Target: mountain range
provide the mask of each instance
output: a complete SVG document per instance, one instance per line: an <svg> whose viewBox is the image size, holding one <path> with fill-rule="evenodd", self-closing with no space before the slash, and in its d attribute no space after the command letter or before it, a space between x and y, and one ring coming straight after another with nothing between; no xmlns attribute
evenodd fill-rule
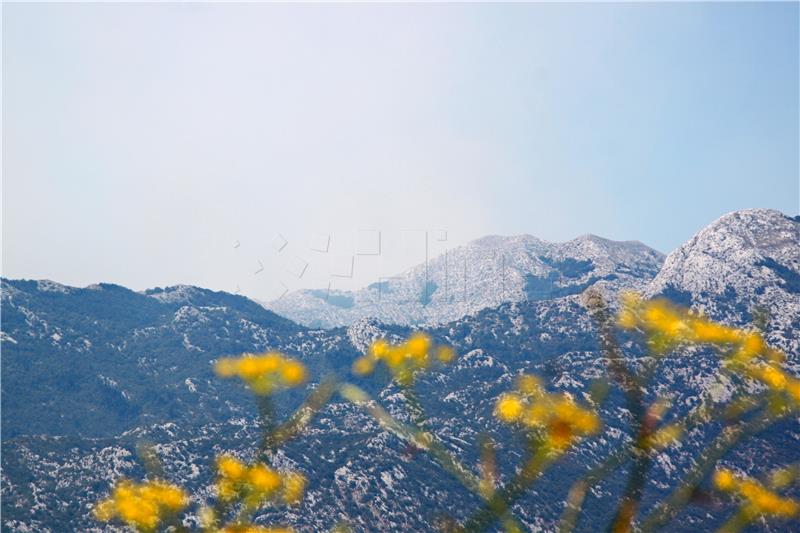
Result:
<svg viewBox="0 0 800 533"><path fill-rule="evenodd" d="M237 385L215 377L211 364L219 356L277 348L303 361L310 370L310 388L332 373L360 385L398 418L405 419L403 393L383 374L365 378L350 375L351 362L376 338L400 339L422 323L437 341L453 345L460 355L454 365L425 374L417 383L431 432L466 465L477 465L480 441L487 436L497 443L499 479L508 480L521 456L521 440L492 416L494 401L523 372L540 374L555 388L581 397L606 371L595 328L580 295L590 285L602 290L612 302L621 287L666 297L733 325L745 326L761 316L768 343L787 352L789 371L800 376L800 217L757 208L723 216L666 257L639 243L621 243L590 236L552 245L529 236L483 238L412 270L383 286L321 298L306 290L287 295L268 310L245 297L186 286L136 292L108 283L79 289L47 281L2 280L2 531L109 531L92 520L90 509L117 477L144 474L134 451L140 442L154 442L170 479L189 487L199 501L210 496L212 458L223 450L250 457L259 432L251 397ZM300 531L324 531L343 521L357 531L430 531L435 520L445 513L462 520L480 502L425 455L407 446L354 406L334 396L305 432L275 455L276 464L303 471L310 479L309 491L299 508L263 510L258 521L290 524ZM515 516L531 531L553 531L571 481L611 451L630 441L629 413L621 399L613 396L603 409L604 433L579 445L514 506ZM732 384L718 377L719 359L712 350L693 348L665 356L645 397L652 400L669 390L676 416L709 393L723 401ZM800 460L798 419L792 418L731 451L723 462L749 472ZM694 432L656 457L643 505L645 510L679 480L720 425L711 422L708 433ZM591 490L578 531L595 531L608 520L625 482L626 467ZM731 503L717 502L713 507L691 506L670 527L670 531L713 531L734 511ZM622 337L628 363L635 367L645 360L644 349L635 337ZM278 411L285 413L301 403L305 391L290 391L278 397ZM764 524L759 527L771 531L797 529L797 524ZM451 269L466 282L466 298L461 299Z"/></svg>
<svg viewBox="0 0 800 533"><path fill-rule="evenodd" d="M655 276L664 260L664 255L636 241L624 242L613 241L587 234L565 243L550 243L529 235L509 237L488 236L456 248L402 273L372 284L358 291L302 290L291 292L264 306L304 326L328 328L348 325L362 318L375 318L386 323L418 326L441 324L501 303L551 299L579 293L589 286L600 282L614 292L621 288L640 289Z"/></svg>

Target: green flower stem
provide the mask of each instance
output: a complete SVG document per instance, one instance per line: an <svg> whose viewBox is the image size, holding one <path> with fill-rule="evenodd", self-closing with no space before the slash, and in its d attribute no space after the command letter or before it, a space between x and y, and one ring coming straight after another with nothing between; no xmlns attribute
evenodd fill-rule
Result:
<svg viewBox="0 0 800 533"><path fill-rule="evenodd" d="M496 491L492 497L488 499L483 507L477 511L464 523L463 530L467 532L477 532L484 531L511 509L513 505L527 490L531 485L555 459L549 447L542 445L527 462L516 476L500 490Z"/></svg>
<svg viewBox="0 0 800 533"><path fill-rule="evenodd" d="M631 447L622 447L605 459L602 463L591 470L583 477L574 483L570 489L567 496L565 509L559 524L559 533L569 533L574 529L586 495L589 489L605 479L605 477L618 468L628 459L631 453Z"/></svg>
<svg viewBox="0 0 800 533"><path fill-rule="evenodd" d="M262 453L268 450L274 450L293 438L310 423L316 413L326 404L337 389L337 381L335 377L327 376L306 399L302 405L283 423L278 425L273 425L271 431L265 431L260 447Z"/></svg>
<svg viewBox="0 0 800 533"><path fill-rule="evenodd" d="M788 414L786 413L775 415L768 408L749 420L740 422L732 426L726 426L716 438L703 457L694 466L686 476L681 484L663 501L657 505L641 522L640 529L643 533L655 530L669 523L686 504L707 474L721 458L743 438L747 436L753 436L761 432Z"/></svg>
<svg viewBox="0 0 800 533"><path fill-rule="evenodd" d="M405 425L395 419L384 409L371 399L367 393L355 385L346 383L339 386L339 392L345 399L358 406L363 408L385 428L403 440L411 443L430 454L444 469L459 480L463 486L486 501L490 500L482 489L480 478L461 463L431 433ZM519 527L511 516L506 516L509 523L508 529Z"/></svg>
<svg viewBox="0 0 800 533"><path fill-rule="evenodd" d="M740 510L720 527L717 531L717 533L737 533L746 527L750 523L751 519L744 511Z"/></svg>

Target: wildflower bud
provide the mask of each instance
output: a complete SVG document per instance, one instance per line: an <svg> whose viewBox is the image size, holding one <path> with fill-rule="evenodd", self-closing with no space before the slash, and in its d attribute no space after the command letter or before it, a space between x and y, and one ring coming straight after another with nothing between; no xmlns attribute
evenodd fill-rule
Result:
<svg viewBox="0 0 800 533"><path fill-rule="evenodd" d="M514 422L519 420L523 411L523 405L519 397L514 394L506 394L501 396L496 405L496 412L499 419L506 422Z"/></svg>
<svg viewBox="0 0 800 533"><path fill-rule="evenodd" d="M428 368L437 361L441 363L447 363L455 359L455 351L449 346L439 346L434 350L430 336L420 332L413 334L404 342L397 345L392 345L381 339L372 343L366 355L356 360L353 364L352 371L358 375L366 375L373 371L375 362L382 361L391 373L394 379L404 386L412 385L417 372Z"/></svg>
<svg viewBox="0 0 800 533"><path fill-rule="evenodd" d="M713 479L713 482L716 488L723 491L729 491L733 489L736 485L736 478L732 471L728 469L720 469L715 472Z"/></svg>
<svg viewBox="0 0 800 533"><path fill-rule="evenodd" d="M298 361L288 358L277 352L268 352L260 355L246 354L238 358L221 358L215 365L216 373L222 377L239 377L250 387L253 392L259 395L268 395L281 388L287 387L291 388L302 384L307 379L307 372L305 366Z"/></svg>

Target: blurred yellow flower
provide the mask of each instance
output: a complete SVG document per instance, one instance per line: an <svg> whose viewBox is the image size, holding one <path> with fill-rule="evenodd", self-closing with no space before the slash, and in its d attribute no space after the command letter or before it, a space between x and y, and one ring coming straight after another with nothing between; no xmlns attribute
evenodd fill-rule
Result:
<svg viewBox="0 0 800 533"><path fill-rule="evenodd" d="M410 385L413 381L416 372L430 367L434 359L442 363L448 363L455 359L455 352L452 347L446 346L434 347L431 337L421 332L416 332L405 341L397 345L393 345L382 339L373 342L365 355L355 360L352 369L355 374L360 375L370 374L374 369L376 363L382 360L397 381L404 385Z"/></svg>
<svg viewBox="0 0 800 533"><path fill-rule="evenodd" d="M256 394L263 395L270 394L281 388L289 388L297 386L305 382L307 378L307 372L305 366L298 361L286 357L282 354L277 352L267 352L259 355L249 354L234 358L223 358L217 361L215 368L218 375L225 378L232 377L240 377Z"/></svg>
<svg viewBox="0 0 800 533"><path fill-rule="evenodd" d="M744 500L742 511L750 518L764 515L785 518L792 518L800 515L800 503L793 499L781 496L764 486L755 479L744 476L739 476L729 469L719 469L714 473L713 482L717 489L735 494Z"/></svg>
<svg viewBox="0 0 800 533"><path fill-rule="evenodd" d="M646 333L657 349L663 350L684 342L746 345L750 348L762 349L765 345L759 342L761 336L737 328L733 328L712 322L700 316L692 314L686 309L674 305L664 299L643 300L637 293L627 292L621 296L622 307L618 315L618 324L625 329L641 329Z"/></svg>
<svg viewBox="0 0 800 533"><path fill-rule="evenodd" d="M229 479L237 480L242 478L246 471L245 465L236 458L228 455L223 455L217 458L217 468L220 474L221 475Z"/></svg>
<svg viewBox="0 0 800 533"><path fill-rule="evenodd" d="M247 481L256 493L267 495L276 490L281 484L281 478L278 473L262 464L258 464L251 466L248 472Z"/></svg>
<svg viewBox="0 0 800 533"><path fill-rule="evenodd" d="M496 406L496 412L499 419L506 422L516 422L521 418L523 411L523 403L519 396L515 394L505 394L499 399Z"/></svg>
<svg viewBox="0 0 800 533"><path fill-rule="evenodd" d="M230 501L238 497L243 499L249 506L254 507L266 501L273 500L281 500L287 504L297 503L302 499L306 483L304 475L294 472L281 473L261 462L248 465L229 455L222 455L217 458L217 491L220 499L224 501Z"/></svg>
<svg viewBox="0 0 800 533"><path fill-rule="evenodd" d="M741 374L759 381L772 391L778 401L777 405L785 406L790 405L795 408L800 407L800 380L792 376L782 369L778 367L776 362L770 361L756 360L744 362L737 360L732 360L729 366L734 369L738 370Z"/></svg>
<svg viewBox="0 0 800 533"><path fill-rule="evenodd" d="M154 481L137 484L131 481L123 479L115 487L110 497L98 503L94 510L95 517L101 521L107 522L115 519L119 519L134 528L143 531L153 531L163 519L177 513L187 506L189 501L185 492L179 487L160 481Z"/></svg>
<svg viewBox="0 0 800 533"><path fill-rule="evenodd" d="M736 484L736 478L734 474L731 470L727 469L720 469L715 472L713 479L713 482L716 487L721 490L725 491L729 491L733 489Z"/></svg>
<svg viewBox="0 0 800 533"><path fill-rule="evenodd" d="M525 375L518 380L517 391L503 394L499 397L495 407L495 415L502 421L509 423L519 423L529 428L543 431L548 445L556 451L563 451L579 438L596 433L600 427L600 419L595 412L576 404L571 397L563 393L548 393L541 388L541 382L538 377Z"/></svg>
<svg viewBox="0 0 800 533"><path fill-rule="evenodd" d="M768 346L760 333L718 324L662 299L645 301L636 293L628 292L621 297L622 306L618 316L618 324L625 329L641 329L647 335L654 350L659 353L683 342L702 343L733 347L733 351L726 361L727 366L745 376L758 380L776 393L785 394L796 406L800 406L800 381L782 370L779 366L785 359L785 354Z"/></svg>

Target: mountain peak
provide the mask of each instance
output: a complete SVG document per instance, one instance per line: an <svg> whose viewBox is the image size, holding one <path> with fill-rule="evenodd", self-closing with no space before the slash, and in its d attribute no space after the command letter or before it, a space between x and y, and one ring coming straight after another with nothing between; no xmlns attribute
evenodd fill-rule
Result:
<svg viewBox="0 0 800 533"><path fill-rule="evenodd" d="M639 243L613 241L595 236L585 236L563 243L551 243L527 234L511 236L488 235L451 250L388 280L374 283L358 291L337 293L309 290L296 291L265 305L270 309L309 327L329 327L349 325L362 318L374 317L385 323L412 325L443 323L506 302L551 299L578 294L593 283L602 282L612 291L622 288L641 288L655 276L663 260L662 254Z"/></svg>
<svg viewBox="0 0 800 533"><path fill-rule="evenodd" d="M716 316L743 323L751 321L751 311L755 308L766 309L772 316L795 320L800 314L800 222L773 209L750 209L729 213L717 219L668 256L663 267L646 290L649 295L665 295L684 304L693 304Z"/></svg>
<svg viewBox="0 0 800 533"><path fill-rule="evenodd" d="M150 297L165 303L176 303L178 302L189 303L192 298L199 295L203 289L190 285L182 284L162 288L158 287L145 290L144 294Z"/></svg>
<svg viewBox="0 0 800 533"><path fill-rule="evenodd" d="M521 234L511 236L493 235L488 235L481 237L469 242L466 246L471 246L489 248L500 248L522 244L543 245L547 242L529 234Z"/></svg>

